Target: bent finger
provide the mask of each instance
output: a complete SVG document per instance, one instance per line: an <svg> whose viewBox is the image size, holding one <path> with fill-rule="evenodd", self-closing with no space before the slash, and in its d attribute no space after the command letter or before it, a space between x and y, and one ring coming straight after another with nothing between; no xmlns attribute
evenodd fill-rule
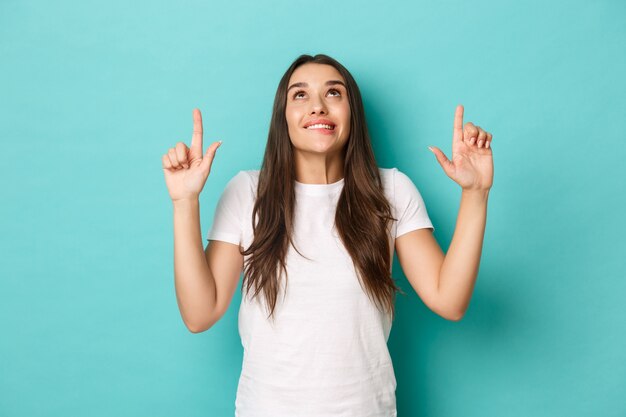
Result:
<svg viewBox="0 0 626 417"><path fill-rule="evenodd" d="M471 122L467 122L464 128L464 140L470 143L471 144L475 143L475 138L476 138L478 134L478 130L475 125Z"/></svg>
<svg viewBox="0 0 626 417"><path fill-rule="evenodd" d="M479 127L478 128L479 130L476 142L479 148L482 147L485 142L487 138L487 136L486 131L485 131Z"/></svg>
<svg viewBox="0 0 626 417"><path fill-rule="evenodd" d="M162 167L165 169L171 169L172 167L172 165L167 154L164 154L162 157Z"/></svg>
<svg viewBox="0 0 626 417"><path fill-rule="evenodd" d="M179 162L176 152L174 148L170 148L168 152L168 157L171 163L174 168L181 168L181 164Z"/></svg>
<svg viewBox="0 0 626 417"><path fill-rule="evenodd" d="M188 168L188 156L187 158L188 149L186 145L182 142L178 142L175 148L178 161L184 168Z"/></svg>

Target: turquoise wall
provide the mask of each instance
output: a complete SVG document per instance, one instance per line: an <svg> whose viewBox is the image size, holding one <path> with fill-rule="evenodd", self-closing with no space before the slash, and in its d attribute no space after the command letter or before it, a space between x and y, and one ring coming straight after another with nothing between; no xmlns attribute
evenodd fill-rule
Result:
<svg viewBox="0 0 626 417"><path fill-rule="evenodd" d="M389 343L398 381L397 396L399 417L626 416L626 306L624 126L626 119L626 3L618 1L497 1L307 2L288 0L271 2L37 1L0 1L0 119L1 161L0 416L232 416L243 351L237 332L239 289L225 317L207 332L192 335L182 323L174 293L172 207L163 178L161 156L179 140L190 144L193 107L203 110L206 143L223 140L201 198L202 238L206 238L217 199L227 181L241 169L258 169L263 153L276 86L285 69L300 53L327 53L342 62L353 74L362 91L379 166L403 169L421 190L444 252L452 240L461 188L446 176L427 146L438 146L450 157L454 106L464 104L466 119L493 133L495 179L490 195L482 264L470 308L461 322L449 322L427 309L414 292L395 261L398 283L409 295L397 299L398 314Z"/></svg>

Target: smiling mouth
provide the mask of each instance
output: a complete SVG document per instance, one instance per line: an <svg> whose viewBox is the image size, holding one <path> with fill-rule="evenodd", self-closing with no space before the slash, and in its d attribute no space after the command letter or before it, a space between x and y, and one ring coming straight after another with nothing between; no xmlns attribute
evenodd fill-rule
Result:
<svg viewBox="0 0 626 417"><path fill-rule="evenodd" d="M310 130L322 130L331 131L335 129L335 126L333 125L319 124L314 124L316 125L311 125L307 127L305 127L305 129Z"/></svg>

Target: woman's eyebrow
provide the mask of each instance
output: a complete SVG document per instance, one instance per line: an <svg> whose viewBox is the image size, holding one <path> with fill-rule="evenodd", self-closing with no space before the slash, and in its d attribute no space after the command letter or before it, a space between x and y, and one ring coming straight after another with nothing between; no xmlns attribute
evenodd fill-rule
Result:
<svg viewBox="0 0 626 417"><path fill-rule="evenodd" d="M334 85L339 84L343 86L343 87L347 89L345 85L342 81L338 80L330 80L325 83L325 85ZM305 82L298 82L293 84L288 88L287 93L291 88L298 87L308 87L308 84Z"/></svg>

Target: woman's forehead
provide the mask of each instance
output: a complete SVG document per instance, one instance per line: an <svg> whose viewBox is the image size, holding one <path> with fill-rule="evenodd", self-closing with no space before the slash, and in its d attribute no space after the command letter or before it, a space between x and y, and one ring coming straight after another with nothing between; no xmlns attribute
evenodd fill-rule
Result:
<svg viewBox="0 0 626 417"><path fill-rule="evenodd" d="M336 68L327 64L307 63L297 68L292 74L290 78L290 83L301 82L316 82L323 83L328 80L333 79L338 79L344 81L344 79Z"/></svg>

